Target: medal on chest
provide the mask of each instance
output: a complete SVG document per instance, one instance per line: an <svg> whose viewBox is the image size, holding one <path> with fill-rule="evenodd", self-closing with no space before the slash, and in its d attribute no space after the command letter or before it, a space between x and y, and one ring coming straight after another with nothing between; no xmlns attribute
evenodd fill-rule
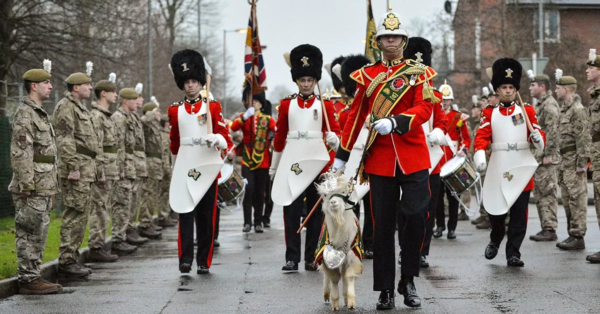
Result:
<svg viewBox="0 0 600 314"><path fill-rule="evenodd" d="M206 125L206 119L207 121L206 114L198 114L197 117L198 123L201 127L202 126Z"/></svg>
<svg viewBox="0 0 600 314"><path fill-rule="evenodd" d="M524 123L524 118L522 114L520 113L519 113L512 116L511 116L513 124L516 126L521 124Z"/></svg>

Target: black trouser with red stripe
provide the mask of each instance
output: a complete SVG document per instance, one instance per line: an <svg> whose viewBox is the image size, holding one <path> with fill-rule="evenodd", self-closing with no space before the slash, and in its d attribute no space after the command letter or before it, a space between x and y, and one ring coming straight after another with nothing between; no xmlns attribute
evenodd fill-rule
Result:
<svg viewBox="0 0 600 314"><path fill-rule="evenodd" d="M301 216L304 206L304 199L306 196L306 207L310 211L314 206L320 197L314 184L321 181L317 179L310 184L306 190L299 196L288 206L284 206L283 209L285 233L286 251L285 255L286 261L292 261L296 263L300 263L301 253L301 234L297 232L301 224ZM304 261L309 263L314 261L315 257L315 252L317 247L323 220L323 216L321 208L321 203L317 208L306 224L306 234L304 256Z"/></svg>
<svg viewBox="0 0 600 314"><path fill-rule="evenodd" d="M449 215L448 222L448 230L456 230L458 220L459 204L458 200L451 194L451 191L445 184L441 186L439 196L438 203L436 211L436 223L437 227L445 228L445 213L444 211L445 207L443 198L445 193L448 200L449 207L448 210ZM465 193L469 193L468 191Z"/></svg>
<svg viewBox="0 0 600 314"><path fill-rule="evenodd" d="M263 217L264 195L266 186L269 179L268 168L251 170L246 166L242 165L242 175L247 181L243 203L244 221L244 225L248 224L252 224L252 209L254 206L254 225L261 225Z"/></svg>
<svg viewBox="0 0 600 314"><path fill-rule="evenodd" d="M507 232L505 230L505 221L507 214L499 215L489 215L489 217L492 228L490 236L491 242L499 247L504 237L505 233L507 233L506 254L507 258L512 256L521 257L520 248L526 233L528 212L528 206L530 195L530 191L524 191L517 199L510 209L510 218Z"/></svg>
<svg viewBox="0 0 600 314"><path fill-rule="evenodd" d="M431 194L431 198L428 207L428 212L426 217L425 226L426 233L425 234L425 238L421 252L421 255L428 256L435 223L434 217L437 209L438 201L438 195L440 191L441 180L439 174L429 175L429 185ZM402 210L399 210L398 215L398 242L401 247L402 241L402 231L406 223L405 217L401 214Z"/></svg>
<svg viewBox="0 0 600 314"><path fill-rule="evenodd" d="M217 181L215 180L204 196L191 213L179 214L179 233L178 237L179 259L179 264L187 263L192 265L194 257L194 222L196 225L196 236L198 244L196 259L197 264L203 266L210 267L212 259L213 251L214 233L217 214L217 207L216 202L217 198Z"/></svg>
<svg viewBox="0 0 600 314"><path fill-rule="evenodd" d="M430 198L429 183L429 174L427 169L406 175L397 167L395 177L387 177L370 174L371 200L375 220L374 229L373 265L374 279L373 291L393 290L395 286L396 259L395 252L395 235L397 220L398 203L400 199L400 210L406 219L406 223L403 229L402 244L401 274L407 276L419 276L420 266L420 253L425 233L425 219ZM400 187L405 197L400 198Z"/></svg>

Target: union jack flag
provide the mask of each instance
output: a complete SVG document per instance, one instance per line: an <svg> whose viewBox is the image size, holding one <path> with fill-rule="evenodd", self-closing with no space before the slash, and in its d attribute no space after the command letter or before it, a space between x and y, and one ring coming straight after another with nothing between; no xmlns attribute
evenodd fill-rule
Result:
<svg viewBox="0 0 600 314"><path fill-rule="evenodd" d="M254 95L264 92L267 89L266 74L262 50L258 33L258 25L256 15L256 2L252 1L251 9L247 33L245 48L245 76L244 89L243 93L248 97L250 93Z"/></svg>

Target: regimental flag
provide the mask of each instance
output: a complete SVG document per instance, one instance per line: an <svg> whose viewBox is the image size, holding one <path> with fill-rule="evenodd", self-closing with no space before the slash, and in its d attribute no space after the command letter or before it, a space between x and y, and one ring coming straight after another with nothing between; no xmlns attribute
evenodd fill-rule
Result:
<svg viewBox="0 0 600 314"><path fill-rule="evenodd" d="M267 90L266 75L263 56L262 55L262 50L258 33L258 26L256 14L256 1L252 1L246 41L245 50L245 76L244 89L243 93L247 96L250 94L255 95L263 92Z"/></svg>
<svg viewBox="0 0 600 314"><path fill-rule="evenodd" d="M373 62L379 61L381 58L381 53L377 46L376 39L376 23L373 16L373 12L371 2L371 0L367 0L367 24L365 46L365 56Z"/></svg>

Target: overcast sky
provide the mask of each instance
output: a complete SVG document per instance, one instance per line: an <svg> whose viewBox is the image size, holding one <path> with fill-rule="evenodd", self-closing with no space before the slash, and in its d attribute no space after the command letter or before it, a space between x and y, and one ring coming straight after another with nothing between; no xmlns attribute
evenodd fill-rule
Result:
<svg viewBox="0 0 600 314"><path fill-rule="evenodd" d="M269 90L273 90L278 85L284 85L292 92L297 91L296 85L292 82L289 69L283 58L283 53L288 52L298 45L308 43L320 48L324 57L324 63L328 63L340 55L363 53L366 30L367 11L366 0L259 0L257 7L260 40L262 45L266 45L267 49L263 50ZM393 10L400 15L403 26L411 33L410 21L417 17L430 18L443 9L444 0L392 0ZM222 0L222 29L231 30L247 27L250 10L247 0ZM234 86L243 85L243 71L245 34L227 33L227 53L232 60L228 66L228 77L235 77ZM376 22L380 20L386 11L386 0L372 0L373 9ZM329 75L323 72L322 85L331 85Z"/></svg>

